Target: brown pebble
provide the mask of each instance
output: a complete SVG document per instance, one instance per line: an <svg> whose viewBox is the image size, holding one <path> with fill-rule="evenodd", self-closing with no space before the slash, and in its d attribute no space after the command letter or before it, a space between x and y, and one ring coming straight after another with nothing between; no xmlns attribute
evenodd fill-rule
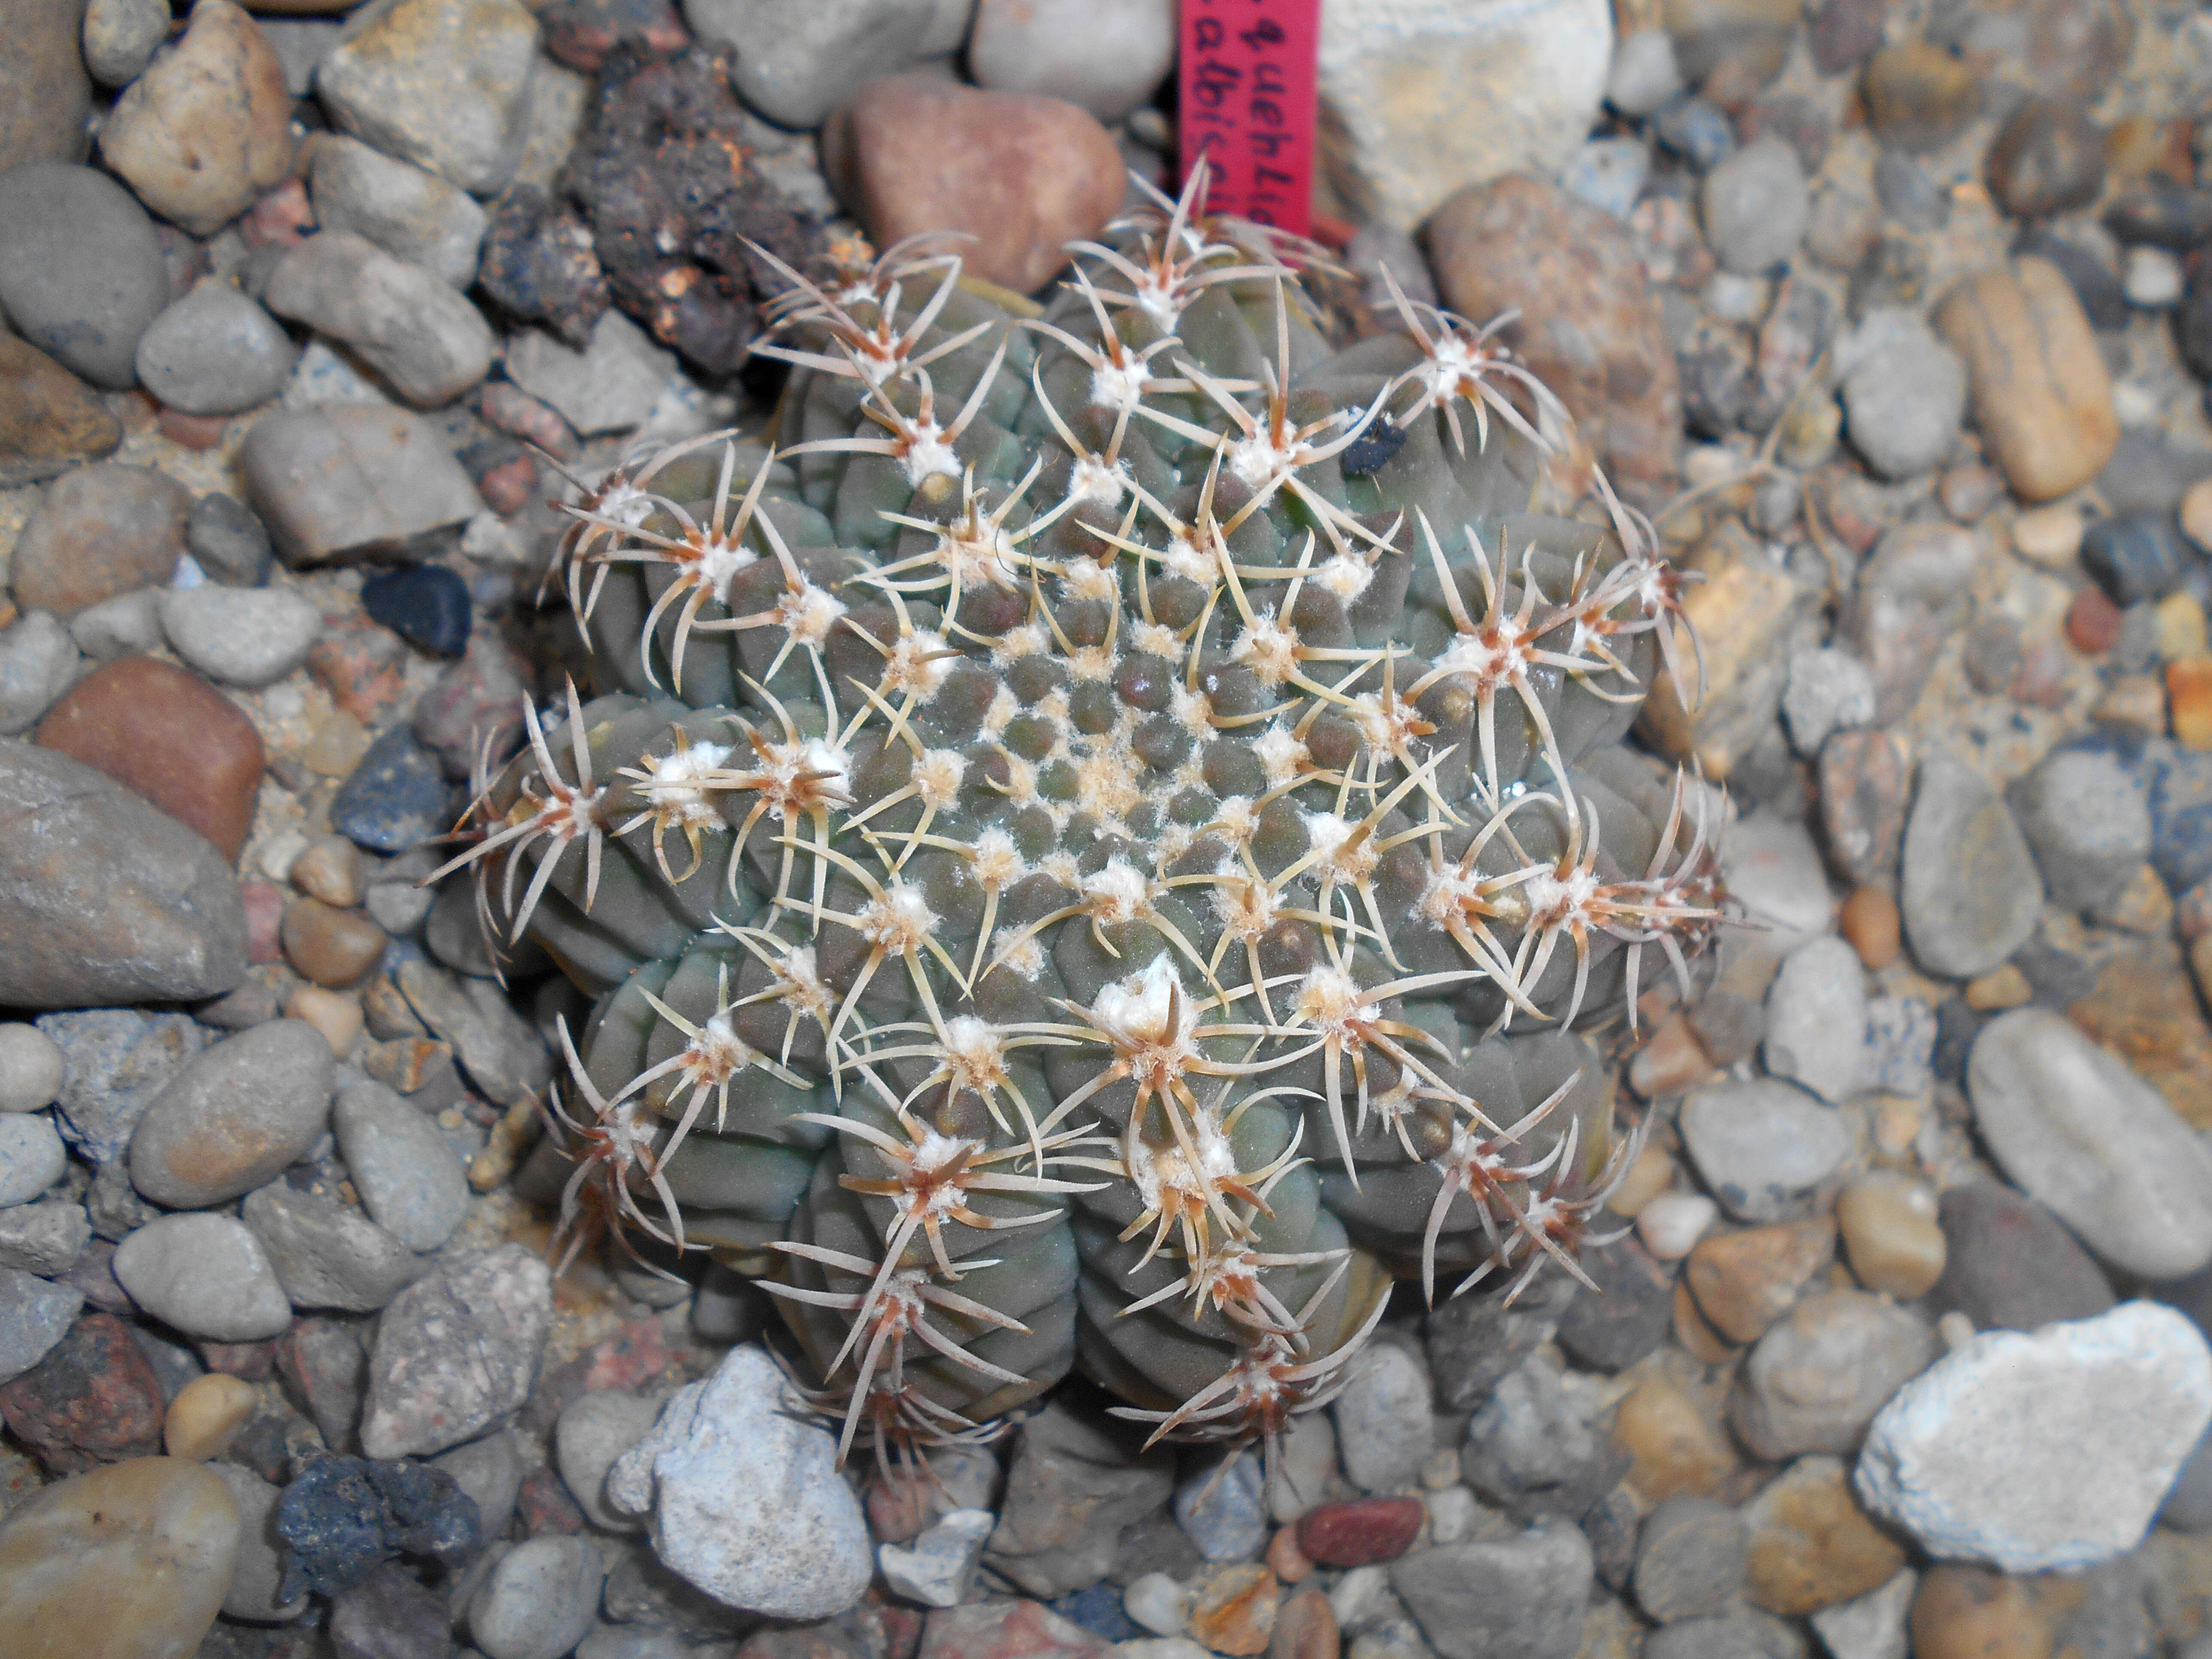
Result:
<svg viewBox="0 0 2212 1659"><path fill-rule="evenodd" d="M1979 84L1972 69L1951 53L1916 35L1876 52L1865 68L1863 91L1868 121L1885 145L1923 154L1940 147L1958 133L1980 106Z"/></svg>
<svg viewBox="0 0 2212 1659"><path fill-rule="evenodd" d="M1836 1230L1832 1218L1820 1217L1808 1221L1754 1228L1703 1238L1689 1256L1683 1278L1699 1310L1723 1337L1740 1344L1753 1341L1794 1304L1802 1291L1833 1258Z"/></svg>
<svg viewBox="0 0 2212 1659"><path fill-rule="evenodd" d="M2033 988L2024 974L2015 964L2007 963L1966 982L1962 994L1969 1007L1979 1012L1995 1012L2022 1006L2033 999Z"/></svg>
<svg viewBox="0 0 2212 1659"><path fill-rule="evenodd" d="M2038 503L2066 494L2098 475L2117 447L2120 430L2112 404L2112 376L2079 300L2062 272L2045 260L2027 256L1969 276L1947 294L1935 313L1938 331L1967 365L1976 425L2016 495Z"/></svg>
<svg viewBox="0 0 2212 1659"><path fill-rule="evenodd" d="M1886 1291L1905 1301L1924 1296L1942 1276L1947 1258L1947 1243L1939 1222L1936 1194L1926 1182L1895 1171L1872 1171L1847 1183L1838 1198L1836 1215L1845 1257L1859 1283L1870 1291Z"/></svg>
<svg viewBox="0 0 2212 1659"><path fill-rule="evenodd" d="M2179 525L2184 532L2201 550L2212 551L2212 478L2206 478L2191 484L2183 495L2179 510Z"/></svg>
<svg viewBox="0 0 2212 1659"><path fill-rule="evenodd" d="M305 981L292 988L283 1009L286 1017L303 1020L317 1028L338 1057L344 1060L362 1036L364 1022L361 1001L350 993L331 990Z"/></svg>
<svg viewBox="0 0 2212 1659"><path fill-rule="evenodd" d="M163 436L184 447L197 452L206 452L220 446L230 423L226 416L194 415L164 407L158 416L155 425Z"/></svg>
<svg viewBox="0 0 2212 1659"><path fill-rule="evenodd" d="M257 965L276 963L282 957L281 930L283 915L288 899L282 889L268 882L240 883L240 899L246 919L249 963Z"/></svg>
<svg viewBox="0 0 2212 1659"><path fill-rule="evenodd" d="M478 491L495 513L509 517L527 507L538 479L537 465L532 458L526 453L487 471L476 480Z"/></svg>
<svg viewBox="0 0 2212 1659"><path fill-rule="evenodd" d="M340 909L312 897L301 896L287 906L283 926L283 941L286 957L295 969L316 984L330 989L343 989L357 984L380 963L388 939L380 927L364 914Z"/></svg>
<svg viewBox="0 0 2212 1659"><path fill-rule="evenodd" d="M2198 750L2212 749L2212 656L2197 656L2165 664L2165 677L2170 720L2174 738L2185 748Z"/></svg>
<svg viewBox="0 0 2212 1659"><path fill-rule="evenodd" d="M1267 1652L1267 1659L1339 1659L1342 1638L1327 1594L1316 1586L1288 1598L1280 1604Z"/></svg>
<svg viewBox="0 0 2212 1659"><path fill-rule="evenodd" d="M363 1071L399 1093L412 1095L423 1087L452 1061L453 1051L446 1042L425 1038L410 1037L374 1043L358 1062Z"/></svg>
<svg viewBox="0 0 2212 1659"><path fill-rule="evenodd" d="M1895 900L1885 888L1869 884L1856 888L1845 899L1839 915L1839 930L1854 949L1866 969L1876 971L1895 963L1900 953L1900 915Z"/></svg>
<svg viewBox="0 0 2212 1659"><path fill-rule="evenodd" d="M106 773L199 833L234 864L250 831L265 757L252 720L214 686L185 669L148 657L127 657L101 666L80 682L43 718L33 741Z"/></svg>
<svg viewBox="0 0 2212 1659"><path fill-rule="evenodd" d="M362 721L373 721L404 694L405 687L401 665L406 656L406 645L397 634L372 622L362 613L325 618L325 629L308 653L307 667L311 676L328 690L337 706Z"/></svg>
<svg viewBox="0 0 2212 1659"><path fill-rule="evenodd" d="M2078 102L2033 97L2023 102L2005 122L1991 144L1985 161L1990 188L2011 214L2021 218L2040 218L2087 204L2097 197L2106 172L2105 137Z"/></svg>
<svg viewBox="0 0 2212 1659"><path fill-rule="evenodd" d="M2049 1659L2054 1649L2051 1626L2023 1583L1982 1566L1948 1564L1933 1566L1923 1579L1911 1606L1910 1626L1914 1659Z"/></svg>
<svg viewBox="0 0 2212 1659"><path fill-rule="evenodd" d="M1630 1065L1629 1083L1636 1093L1646 1100L1688 1090L1709 1077L1714 1068L1682 1013L1672 1014L1652 1031L1649 1041L1637 1052Z"/></svg>
<svg viewBox="0 0 2212 1659"><path fill-rule="evenodd" d="M1187 1627L1192 1638L1215 1652L1231 1656L1256 1656L1267 1652L1277 1615L1279 1588L1273 1572L1264 1565L1250 1563L1224 1567L1198 1586Z"/></svg>
<svg viewBox="0 0 2212 1659"><path fill-rule="evenodd" d="M1411 1497L1379 1497L1323 1503L1308 1510L1297 1523L1298 1547L1315 1563L1334 1567L1355 1567L1396 1559L1413 1545L1427 1513L1421 1499Z"/></svg>
<svg viewBox="0 0 2212 1659"><path fill-rule="evenodd" d="M2111 649L2118 639L2123 623L2123 612L2101 590L2087 586L2077 593L2069 608L2064 626L2069 641L2084 655L2099 655Z"/></svg>
<svg viewBox="0 0 2212 1659"><path fill-rule="evenodd" d="M1698 1308L1686 1283L1677 1279L1672 1294L1672 1324L1678 1341L1692 1356L1705 1365L1727 1364L1739 1350L1711 1327Z"/></svg>
<svg viewBox="0 0 2212 1659"><path fill-rule="evenodd" d="M2166 727L2166 690L2160 676L2146 675L2115 675L2090 711L2093 721L2130 727L2152 736L2164 736Z"/></svg>
<svg viewBox="0 0 2212 1659"><path fill-rule="evenodd" d="M1288 1584L1300 1583L1315 1570L1316 1564L1304 1555L1298 1545L1296 1522L1278 1528L1271 1540L1264 1558L1267 1564L1281 1583Z"/></svg>
<svg viewBox="0 0 2212 1659"><path fill-rule="evenodd" d="M222 1452L256 1408L259 1395L252 1384L237 1376L212 1371L185 1384L169 1405L164 1420L164 1443L169 1456L203 1462Z"/></svg>
<svg viewBox="0 0 2212 1659"><path fill-rule="evenodd" d="M1632 1460L1626 1479L1649 1506L1680 1494L1711 1495L1735 1472L1738 1462L1720 1431L1672 1381L1656 1372L1646 1375L1622 1401L1616 1413L1613 1438Z"/></svg>
<svg viewBox="0 0 2212 1659"><path fill-rule="evenodd" d="M1819 1455L1800 1458L1741 1511L1750 1539L1746 1593L1752 1603L1783 1617L1798 1617L1866 1594L1888 1582L1906 1562L1903 1549L1869 1518L1852 1494L1849 1468L1837 1457Z"/></svg>
<svg viewBox="0 0 2212 1659"><path fill-rule="evenodd" d="M48 486L15 543L10 574L14 599L23 611L46 610L65 620L92 604L143 587L167 586L184 550L184 526L192 500L189 492L166 475L141 465L102 464L70 471ZM114 401L128 412L128 398ZM154 420L149 404L146 424Z"/></svg>
<svg viewBox="0 0 2212 1659"><path fill-rule="evenodd" d="M315 842L291 864L288 877L302 893L338 908L349 908L361 903L363 891L364 862L359 848L341 836L325 836Z"/></svg>

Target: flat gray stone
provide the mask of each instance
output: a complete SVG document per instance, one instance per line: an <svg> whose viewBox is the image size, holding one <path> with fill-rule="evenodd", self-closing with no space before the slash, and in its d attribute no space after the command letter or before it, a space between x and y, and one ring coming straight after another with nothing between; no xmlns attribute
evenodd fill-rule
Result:
<svg viewBox="0 0 2212 1659"><path fill-rule="evenodd" d="M580 435L589 437L632 429L646 421L678 367L675 354L661 347L621 312L610 309L595 325L587 349L579 353L538 329L526 330L510 341L505 362L508 379L562 414Z"/></svg>
<svg viewBox="0 0 2212 1659"><path fill-rule="evenodd" d="M495 340L475 307L432 271L392 257L365 237L349 230L325 230L301 242L278 261L262 298L270 310L344 343L410 403L428 408L448 403L483 380L489 368Z"/></svg>
<svg viewBox="0 0 2212 1659"><path fill-rule="evenodd" d="M70 628L47 611L34 609L0 632L0 735L15 736L30 731L76 680L82 665L79 649Z"/></svg>
<svg viewBox="0 0 2212 1659"><path fill-rule="evenodd" d="M344 1205L293 1189L279 1181L246 1196L240 1217L260 1242L289 1299L295 1308L369 1312L381 1309L425 1271L428 1265L384 1228Z"/></svg>
<svg viewBox="0 0 2212 1659"><path fill-rule="evenodd" d="M748 105L784 126L800 130L819 127L836 105L867 79L901 70L916 55L935 18L936 0L816 0L797 11L776 0L684 0L684 12L693 33L705 44L726 43L738 48L735 88Z"/></svg>
<svg viewBox="0 0 2212 1659"><path fill-rule="evenodd" d="M1861 1092L1869 1083L1868 1005L1863 971L1856 950L1841 938L1828 936L1809 941L1784 960L1768 991L1763 1054L1769 1073L1795 1082L1830 1102L1839 1103Z"/></svg>
<svg viewBox="0 0 2212 1659"><path fill-rule="evenodd" d="M32 1202L61 1178L68 1168L68 1152L51 1116L43 1113L0 1115L0 1211Z"/></svg>
<svg viewBox="0 0 2212 1659"><path fill-rule="evenodd" d="M136 349L142 334L170 301L167 264L152 220L127 189L105 172L57 161L33 161L0 173L0 221L9 231L0 241L0 303L15 331L30 343L95 386L122 390L134 384Z"/></svg>
<svg viewBox="0 0 2212 1659"><path fill-rule="evenodd" d="M264 307L221 279L207 279L164 310L138 340L136 360L140 382L161 404L191 415L230 415L257 406L281 392L297 361L298 349Z"/></svg>
<svg viewBox="0 0 2212 1659"><path fill-rule="evenodd" d="M551 1058L540 1035L514 1009L500 987L492 981L460 977L418 957L402 962L397 984L410 1005L436 1036L452 1045L461 1065L479 1090L500 1104L513 1105L538 1095L552 1078Z"/></svg>
<svg viewBox="0 0 2212 1659"><path fill-rule="evenodd" d="M1947 756L1924 759L1905 833L1899 900L1905 934L1913 953L1929 971L1951 978L1969 979L1995 969L2027 941L2042 908L2044 884L2028 846L2004 800L1981 775Z"/></svg>
<svg viewBox="0 0 2212 1659"><path fill-rule="evenodd" d="M435 1250L451 1237L466 1214L470 1194L465 1169L435 1123L386 1085L364 1078L340 1090L331 1115L340 1150L370 1216L404 1245L416 1251Z"/></svg>
<svg viewBox="0 0 2212 1659"><path fill-rule="evenodd" d="M276 1624L295 1619L307 1609L308 1599L305 1592L288 1602L279 1598L287 1548L275 1529L276 1510L283 1495L282 1489L238 1464L217 1459L204 1465L227 1486L240 1515L240 1546L222 1610L230 1618L264 1624Z"/></svg>
<svg viewBox="0 0 2212 1659"><path fill-rule="evenodd" d="M89 1218L82 1203L59 1198L15 1206L0 1213L0 1266L51 1279L66 1273L79 1258L92 1236Z"/></svg>
<svg viewBox="0 0 2212 1659"><path fill-rule="evenodd" d="M239 460L252 506L266 526L284 562L297 568L390 552L431 532L465 522L486 509L468 474L427 424L397 408L332 407L274 412L256 422L241 447Z"/></svg>
<svg viewBox="0 0 2212 1659"><path fill-rule="evenodd" d="M424 269L456 289L466 289L475 279L479 246L488 221L484 210L465 191L434 173L386 155L356 139L331 134L316 148L311 193L318 224L324 228L354 231L397 258Z"/></svg>
<svg viewBox="0 0 2212 1659"><path fill-rule="evenodd" d="M322 629L321 607L292 588L233 586L208 582L196 587L167 589L158 594L157 609L164 633L179 657L210 678L224 684L249 689L267 686L300 669Z"/></svg>
<svg viewBox="0 0 2212 1659"><path fill-rule="evenodd" d="M651 1431L661 1408L658 1401L606 1390L584 1393L562 1409L555 1425L554 1453L562 1480L593 1525L616 1533L642 1530L641 1518L611 1507L604 1488L608 1470Z"/></svg>
<svg viewBox="0 0 2212 1659"><path fill-rule="evenodd" d="M418 1457L469 1441L527 1401L552 1321L551 1275L545 1263L523 1245L509 1243L466 1261L450 1262L399 1294L379 1321L359 1437L363 1454L373 1458Z"/></svg>
<svg viewBox="0 0 2212 1659"><path fill-rule="evenodd" d="M1909 1659L1910 1641L1907 1626L1911 1601L1919 1583L1918 1574L1907 1568L1880 1588L1852 1600L1813 1612L1809 1621L1832 1659Z"/></svg>
<svg viewBox="0 0 2212 1659"><path fill-rule="evenodd" d="M1684 1141L1714 1197L1736 1218L1754 1223L1777 1222L1802 1213L1806 1194L1836 1171L1851 1150L1851 1134L1838 1112L1791 1084L1771 1079L1723 1084L1695 1091L1685 1100L1680 1116Z"/></svg>
<svg viewBox="0 0 2212 1659"><path fill-rule="evenodd" d="M1501 1540L1434 1547L1401 1557L1389 1566L1389 1583L1442 1659L1572 1659L1580 1649L1583 1620L1595 1577L1590 1547L1578 1528L1561 1520Z"/></svg>
<svg viewBox="0 0 2212 1659"><path fill-rule="evenodd" d="M1750 1354L1728 1407L1729 1421L1743 1443L1762 1459L1778 1463L1807 1454L1846 1455L1856 1449L1869 1421L1904 1384L1933 1362L1939 1347L1927 1321L1882 1297L1852 1290L1832 1290L1808 1297L1761 1336Z"/></svg>
<svg viewBox="0 0 2212 1659"><path fill-rule="evenodd" d="M1411 1484L1434 1449L1431 1415L1431 1385L1425 1366L1408 1351L1393 1345L1376 1344L1353 1365L1354 1376L1331 1407L1346 1477L1363 1492L1390 1493Z"/></svg>
<svg viewBox="0 0 2212 1659"><path fill-rule="evenodd" d="M83 1304L83 1293L70 1286L56 1285L11 1267L0 1267L0 1383L9 1382L37 1364L66 1333Z"/></svg>
<svg viewBox="0 0 2212 1659"><path fill-rule="evenodd" d="M343 40L323 57L316 72L316 92L334 125L383 152L428 170L478 196L495 195L513 176L526 142L531 87L538 58L537 21L518 0L374 0L349 18Z"/></svg>
<svg viewBox="0 0 2212 1659"><path fill-rule="evenodd" d="M229 1343L250 1343L281 1334L291 1326L291 1309L256 1237L241 1222L226 1214L191 1213L161 1217L132 1232L118 1245L111 1267L118 1283L143 1310L187 1335Z"/></svg>
<svg viewBox="0 0 2212 1659"><path fill-rule="evenodd" d="M155 589L143 588L99 602L78 612L69 623L69 631L78 650L93 661L105 663L125 656L143 654L157 650L165 643L159 619Z"/></svg>
<svg viewBox="0 0 2212 1659"><path fill-rule="evenodd" d="M470 1635L488 1659L563 1659L593 1627L605 1570L589 1540L581 1537L537 1536L514 1547L498 1560L469 1602Z"/></svg>
<svg viewBox="0 0 2212 1659"><path fill-rule="evenodd" d="M2150 811L2144 791L2115 755L2095 751L2059 750L2048 756L2008 789L2006 797L2032 849L2053 902L2076 910L2094 910L2117 898L2151 854L2154 836Z"/></svg>

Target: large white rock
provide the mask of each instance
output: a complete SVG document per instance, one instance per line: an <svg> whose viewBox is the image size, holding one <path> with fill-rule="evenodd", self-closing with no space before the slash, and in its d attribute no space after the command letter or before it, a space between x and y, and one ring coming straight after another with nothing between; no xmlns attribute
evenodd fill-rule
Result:
<svg viewBox="0 0 2212 1659"><path fill-rule="evenodd" d="M1856 1487L1870 1510L1906 1529L1936 1559L1984 1560L2011 1574L2083 1567L2127 1552L2142 1540L2183 1463L2212 1419L2212 1349L2186 1316L2161 1304L2134 1300L2093 1319L1981 1335L1905 1385L1873 1421L1856 1468Z"/></svg>
<svg viewBox="0 0 2212 1659"><path fill-rule="evenodd" d="M1585 139L1603 95L1614 38L1608 0L1331 0L1322 9L1319 62L1323 167L1330 183L1356 214L1408 232L1456 190L1518 171L1554 176Z"/></svg>
<svg viewBox="0 0 2212 1659"><path fill-rule="evenodd" d="M838 1614L859 1601L874 1568L873 1553L860 1502L835 1468L836 1437L782 1408L786 1379L763 1348L747 1344L733 1348L711 1377L672 1395L652 1431L615 1463L605 1480L605 1494L615 1510L647 1516L651 1539L664 1564L707 1594L732 1607L787 1620L822 1620Z"/></svg>
<svg viewBox="0 0 2212 1659"><path fill-rule="evenodd" d="M2155 1280L2187 1275L2212 1261L2212 1152L2153 1087L2061 1016L2029 1006L2003 1013L1978 1036L1970 1055L1966 1079L1978 1129L2006 1175L2065 1222L2093 1251L2118 1268Z"/></svg>

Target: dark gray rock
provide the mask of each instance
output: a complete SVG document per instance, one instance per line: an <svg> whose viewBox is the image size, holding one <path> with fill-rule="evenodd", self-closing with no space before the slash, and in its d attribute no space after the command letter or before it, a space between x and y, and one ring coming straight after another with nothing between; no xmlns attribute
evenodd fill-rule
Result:
<svg viewBox="0 0 2212 1659"><path fill-rule="evenodd" d="M1509 1308L1503 1296L1474 1292L1445 1301L1428 1315L1425 1332L1427 1356L1439 1407L1462 1412L1481 1405L1505 1376L1554 1335L1577 1287L1566 1274L1540 1274L1523 1295Z"/></svg>
<svg viewBox="0 0 2212 1659"><path fill-rule="evenodd" d="M38 1364L63 1338L84 1303L82 1293L72 1287L56 1285L10 1267L0 1267L0 1382L10 1382Z"/></svg>
<svg viewBox="0 0 2212 1659"><path fill-rule="evenodd" d="M1580 1648L1583 1619L1595 1578L1590 1547L1577 1528L1561 1522L1540 1526L1508 1539L1431 1547L1402 1557L1389 1567L1390 1583L1442 1659L1571 1659Z"/></svg>
<svg viewBox="0 0 2212 1659"><path fill-rule="evenodd" d="M270 310L347 344L410 403L428 408L447 404L481 381L488 371L495 340L475 307L434 274L390 255L353 231L325 230L298 244L277 263L262 297Z"/></svg>
<svg viewBox="0 0 2212 1659"><path fill-rule="evenodd" d="M1747 1564L1749 1535L1734 1510L1710 1498L1684 1493L1663 1501L1644 1522L1638 1542L1632 1582L1637 1601L1647 1614L1662 1624L1717 1614L1741 1589Z"/></svg>
<svg viewBox="0 0 2212 1659"><path fill-rule="evenodd" d="M259 1241L288 1297L295 1308L372 1312L383 1307L423 1272L427 1265L388 1231L350 1207L276 1182L246 1196L240 1217Z"/></svg>
<svg viewBox="0 0 2212 1659"><path fill-rule="evenodd" d="M450 793L439 761L405 726L395 727L378 738L331 800L329 817L333 829L369 852L400 854L445 832L451 822Z"/></svg>
<svg viewBox="0 0 2212 1659"><path fill-rule="evenodd" d="M169 302L171 286L153 220L126 189L106 173L61 161L35 161L0 173L0 222L9 231L0 241L0 302L15 330L32 344L96 386L126 389L136 378L135 354L142 334Z"/></svg>
<svg viewBox="0 0 2212 1659"><path fill-rule="evenodd" d="M1580 1366L1607 1372L1621 1371L1654 1351L1664 1341L1671 1327L1674 1274L1668 1267L1656 1261L1632 1234L1605 1244L1583 1246L1579 1263L1596 1289L1577 1286L1558 1320L1556 1339L1562 1349Z"/></svg>
<svg viewBox="0 0 2212 1659"><path fill-rule="evenodd" d="M185 524L185 549L210 579L234 586L252 587L266 583L275 557L269 532L249 508L232 496L216 491L196 499Z"/></svg>

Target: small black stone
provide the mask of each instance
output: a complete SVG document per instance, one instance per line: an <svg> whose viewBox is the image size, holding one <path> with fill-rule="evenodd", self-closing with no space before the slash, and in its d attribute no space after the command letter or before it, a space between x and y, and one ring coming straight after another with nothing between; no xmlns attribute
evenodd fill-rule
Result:
<svg viewBox="0 0 2212 1659"><path fill-rule="evenodd" d="M476 1504L445 1471L407 1461L380 1462L331 1455L310 1463L286 1489L277 1506L274 1527L289 1551L280 1597L289 1600L304 1591L334 1596L364 1581L378 1565L400 1554L425 1557L452 1567L466 1559L481 1544L481 1522Z"/></svg>
<svg viewBox="0 0 2212 1659"><path fill-rule="evenodd" d="M1110 1643L1136 1639L1145 1634L1125 1614L1121 1591L1113 1584L1102 1583L1045 1604L1050 1611Z"/></svg>
<svg viewBox="0 0 2212 1659"><path fill-rule="evenodd" d="M2154 246L2179 252L2190 251L2212 240L2212 193L2154 174L2120 193L2102 216L2106 228L2123 244Z"/></svg>
<svg viewBox="0 0 2212 1659"><path fill-rule="evenodd" d="M1379 416L1340 454L1340 471L1346 476L1366 477L1376 471L1404 445L1407 433L1390 422L1387 416Z"/></svg>
<svg viewBox="0 0 2212 1659"><path fill-rule="evenodd" d="M397 726L375 742L331 801L330 817L333 829L367 850L387 854L400 853L445 831L449 821L449 792L439 758L416 740L408 726Z"/></svg>
<svg viewBox="0 0 2212 1659"><path fill-rule="evenodd" d="M2123 607L2162 599L2179 586L2197 556L2185 541L2171 512L2142 511L2114 514L2087 528L2080 553L2081 563L2114 603Z"/></svg>
<svg viewBox="0 0 2212 1659"><path fill-rule="evenodd" d="M469 642L471 618L471 595L465 580L457 573L435 564L416 564L397 568L368 580L362 590L362 603L371 618L428 653L447 657L460 657Z"/></svg>
<svg viewBox="0 0 2212 1659"><path fill-rule="evenodd" d="M2073 289L2094 329L2102 331L2123 328L2132 313L2119 278L2094 252L2039 228L2023 234L2014 244L2014 254L2042 258L2057 269Z"/></svg>

